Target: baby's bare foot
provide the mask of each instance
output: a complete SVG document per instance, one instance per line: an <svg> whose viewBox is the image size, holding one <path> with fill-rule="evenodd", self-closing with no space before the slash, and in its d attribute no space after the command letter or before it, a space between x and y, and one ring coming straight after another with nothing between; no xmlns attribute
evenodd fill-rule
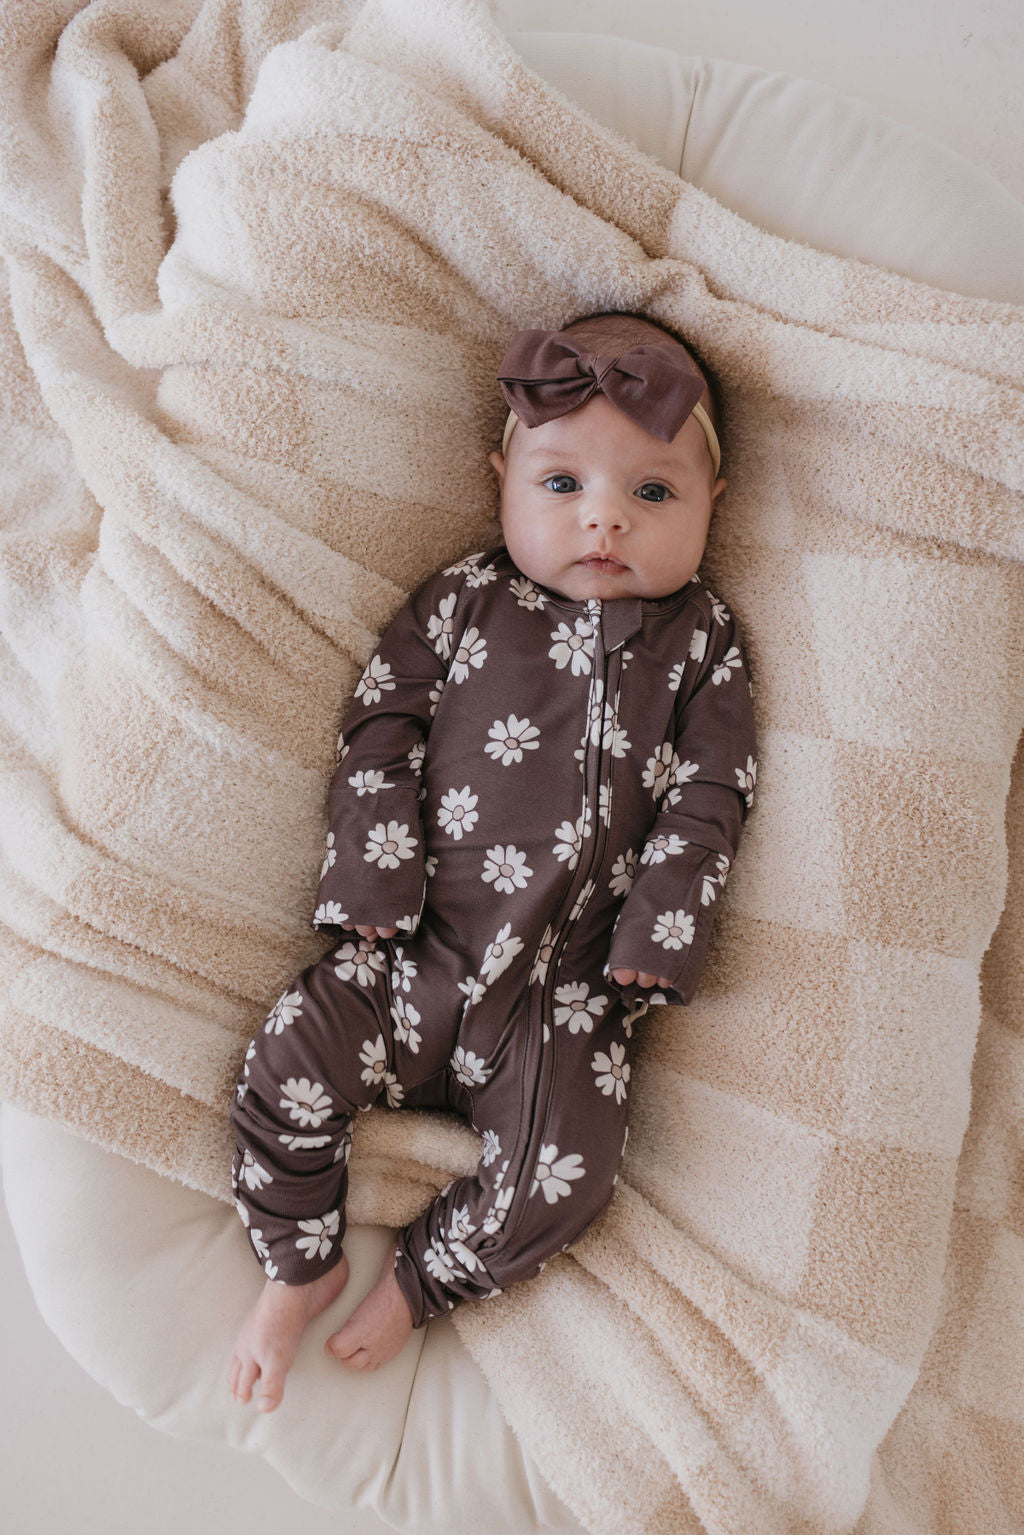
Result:
<svg viewBox="0 0 1024 1535"><path fill-rule="evenodd" d="M280 1403L284 1393L284 1384L306 1326L340 1295L348 1280L349 1266L344 1255L332 1269L307 1285L287 1285L268 1280L240 1332L227 1373L229 1388L238 1402L249 1403L258 1380L257 1405L260 1412L272 1412Z"/></svg>
<svg viewBox="0 0 1024 1535"><path fill-rule="evenodd" d="M341 1329L327 1340L326 1351L350 1368L362 1370L375 1370L399 1353L413 1330L412 1317L393 1270L393 1253L389 1253L376 1284Z"/></svg>

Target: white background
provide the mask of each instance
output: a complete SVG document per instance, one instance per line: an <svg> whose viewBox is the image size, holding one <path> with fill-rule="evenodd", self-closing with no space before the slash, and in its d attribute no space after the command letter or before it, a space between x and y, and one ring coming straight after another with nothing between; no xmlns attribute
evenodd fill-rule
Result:
<svg viewBox="0 0 1024 1535"><path fill-rule="evenodd" d="M719 0L628 0L497 0L496 13L504 30L601 31L712 58L722 58L810 78L867 101L981 163L1024 202L1024 115L1018 102L1024 56L1024 15L1019 0ZM330 1515L297 1499L266 1464L224 1448L178 1442L157 1433L115 1403L68 1358L35 1311L6 1220L0 1227L0 1411L0 1506L7 1535L236 1535L278 1535L293 1528L305 1535L382 1535L386 1527L366 1514Z"/></svg>

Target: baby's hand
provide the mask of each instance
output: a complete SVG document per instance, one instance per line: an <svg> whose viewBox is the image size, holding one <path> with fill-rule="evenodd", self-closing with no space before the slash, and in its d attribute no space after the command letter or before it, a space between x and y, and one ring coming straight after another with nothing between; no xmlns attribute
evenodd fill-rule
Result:
<svg viewBox="0 0 1024 1535"><path fill-rule="evenodd" d="M396 927L380 928L373 926L358 926L352 923L342 923L342 927L347 930L354 930L362 937L370 939L388 939L394 937L398 931Z"/></svg>
<svg viewBox="0 0 1024 1535"><path fill-rule="evenodd" d="M635 982L646 989L656 985L663 988L671 988L671 981L663 977L656 977L650 973L621 968L615 968L610 971L612 976L619 985L626 986Z"/></svg>

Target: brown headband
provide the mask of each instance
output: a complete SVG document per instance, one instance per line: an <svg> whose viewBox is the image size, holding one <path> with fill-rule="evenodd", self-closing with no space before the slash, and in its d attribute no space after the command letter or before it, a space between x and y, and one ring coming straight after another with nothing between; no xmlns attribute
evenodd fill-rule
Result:
<svg viewBox="0 0 1024 1535"><path fill-rule="evenodd" d="M527 329L514 334L499 368L498 380L510 411L530 429L575 410L599 391L634 423L666 442L672 441L701 398L706 383L682 347L639 345L617 355L590 353L576 346L566 333Z"/></svg>

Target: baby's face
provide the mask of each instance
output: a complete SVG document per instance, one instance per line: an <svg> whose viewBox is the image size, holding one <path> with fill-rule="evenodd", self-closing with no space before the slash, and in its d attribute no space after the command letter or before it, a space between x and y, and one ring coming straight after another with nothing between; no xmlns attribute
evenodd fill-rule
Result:
<svg viewBox="0 0 1024 1535"><path fill-rule="evenodd" d="M664 597L684 585L696 572L704 550L713 509L727 482L714 478L706 437L698 423L690 416L670 444L638 427L600 395L582 407L532 430L519 423L513 431L505 459L497 451L489 456L501 483L501 522L509 554L521 571L532 580L573 600Z"/></svg>

